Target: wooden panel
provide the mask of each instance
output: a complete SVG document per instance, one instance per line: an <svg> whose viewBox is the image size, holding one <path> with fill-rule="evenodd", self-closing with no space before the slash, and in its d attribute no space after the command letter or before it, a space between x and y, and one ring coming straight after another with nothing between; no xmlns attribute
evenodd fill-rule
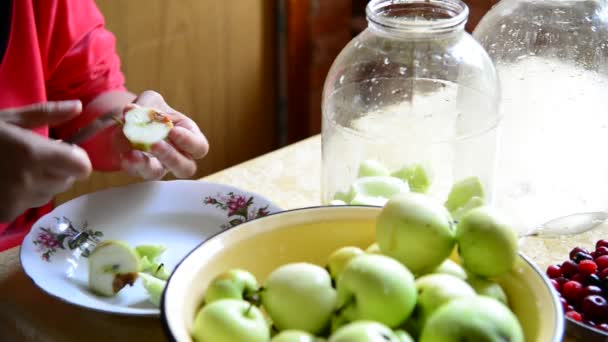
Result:
<svg viewBox="0 0 608 342"><path fill-rule="evenodd" d="M97 2L106 19L107 27L117 36L119 53L129 89L137 93L150 88L161 93L173 107L187 114L196 121L208 138L211 146L209 155L199 163L198 178L269 151L276 147L275 135L275 1L261 0L218 1L182 0L178 1L162 0L105 0ZM59 203L81 194L110 186L127 184L138 181L121 173L108 174L94 174L90 180L76 185L72 190L58 196Z"/></svg>

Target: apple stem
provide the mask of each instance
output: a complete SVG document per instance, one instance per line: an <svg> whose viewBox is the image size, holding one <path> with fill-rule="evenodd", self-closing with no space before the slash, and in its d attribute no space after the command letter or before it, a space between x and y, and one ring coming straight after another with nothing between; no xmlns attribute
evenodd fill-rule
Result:
<svg viewBox="0 0 608 342"><path fill-rule="evenodd" d="M355 302L355 297L353 296L351 296L344 304L340 306L335 310L335 314L339 315L347 307Z"/></svg>
<svg viewBox="0 0 608 342"><path fill-rule="evenodd" d="M250 304L245 313L245 315L247 315L248 316L251 310L254 305L255 304L251 303Z"/></svg>
<svg viewBox="0 0 608 342"><path fill-rule="evenodd" d="M115 121L117 125L122 126L124 125L124 121L121 119L115 116L112 116L113 120Z"/></svg>

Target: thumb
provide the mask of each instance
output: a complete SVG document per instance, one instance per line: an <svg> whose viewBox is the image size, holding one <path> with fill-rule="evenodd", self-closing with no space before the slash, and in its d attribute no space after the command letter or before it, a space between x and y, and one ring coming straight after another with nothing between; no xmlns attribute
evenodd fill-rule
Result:
<svg viewBox="0 0 608 342"><path fill-rule="evenodd" d="M53 126L63 123L75 117L81 113L82 109L82 103L78 100L71 100L67 101L61 101L37 103L28 106L9 109L0 112L0 121L16 125L25 128L33 128L46 125Z"/></svg>

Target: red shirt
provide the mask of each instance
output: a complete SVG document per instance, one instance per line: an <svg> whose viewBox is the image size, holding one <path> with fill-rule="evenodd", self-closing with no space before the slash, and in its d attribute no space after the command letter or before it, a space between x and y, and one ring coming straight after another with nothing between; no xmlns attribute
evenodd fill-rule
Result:
<svg viewBox="0 0 608 342"><path fill-rule="evenodd" d="M104 26L104 19L93 0L12 0L11 27L4 56L0 62L0 109L23 106L46 101L72 99L81 99L84 105L100 93L110 90L124 90L124 77L120 69L120 61L115 50L115 37ZM0 223L0 251L19 245L37 219L52 209L52 202L45 206L29 210L13 222ZM41 135L48 136L49 132L48 127L35 130ZM75 128L68 122L62 131L71 131ZM10 165L0 163L0 167L10 167ZM13 199L5 198L7 202Z"/></svg>

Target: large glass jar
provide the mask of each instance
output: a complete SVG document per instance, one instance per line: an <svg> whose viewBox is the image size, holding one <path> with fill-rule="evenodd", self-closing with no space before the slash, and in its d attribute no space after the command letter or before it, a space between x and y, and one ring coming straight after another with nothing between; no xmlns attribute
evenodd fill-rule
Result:
<svg viewBox="0 0 608 342"><path fill-rule="evenodd" d="M323 158L322 175L322 202L326 204L349 193L352 185L359 175L359 167L366 161L378 162L392 173L407 167L422 168L430 180L430 186L425 192L444 200L455 181L475 176L490 193L493 178L496 141L496 127L500 120L498 83L494 67L487 53L464 29L468 16L468 7L460 0L371 0L366 9L368 26L343 49L332 65L326 80L323 96L322 145Z"/></svg>
<svg viewBox="0 0 608 342"><path fill-rule="evenodd" d="M605 152L608 147L608 112L606 106L608 95L608 11L605 0L502 0L481 20L474 32L474 36L488 51L496 67L502 88L502 112L504 116L499 143L494 203L518 218L521 229L528 230L549 220L576 213L608 210L608 159Z"/></svg>

